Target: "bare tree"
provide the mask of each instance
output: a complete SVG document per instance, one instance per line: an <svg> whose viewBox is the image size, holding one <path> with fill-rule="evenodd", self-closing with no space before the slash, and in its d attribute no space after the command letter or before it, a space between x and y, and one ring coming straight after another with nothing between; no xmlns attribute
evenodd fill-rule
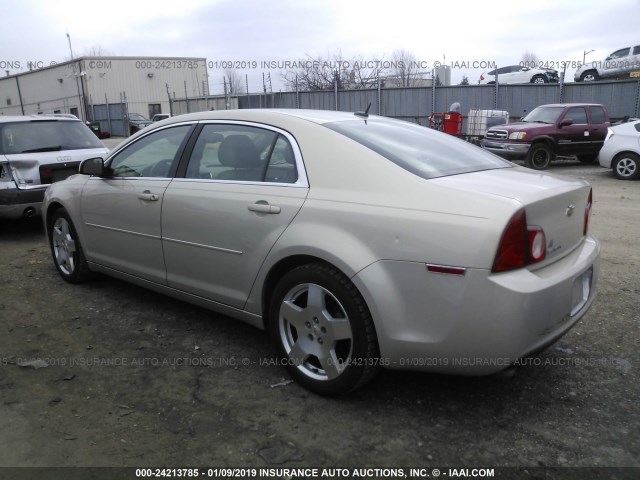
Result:
<svg viewBox="0 0 640 480"><path fill-rule="evenodd" d="M237 70L233 69L224 69L224 78L227 85L227 93L232 94L241 94L244 88L243 84L243 80Z"/></svg>
<svg viewBox="0 0 640 480"><path fill-rule="evenodd" d="M98 57L109 56L114 56L113 52L110 51L102 47L102 46L98 44L84 50L82 56Z"/></svg>
<svg viewBox="0 0 640 480"><path fill-rule="evenodd" d="M387 85L401 87L409 87L416 86L418 83L419 75L416 58L412 53L403 49L393 51L390 63L391 67L388 74Z"/></svg>
<svg viewBox="0 0 640 480"><path fill-rule="evenodd" d="M342 88L344 82L349 80L350 73L346 66L347 62L343 59L341 54L334 54L333 56L321 57L313 57L309 55L305 58L300 58L285 66L285 72L281 75L288 90L301 90L305 91L322 90L328 90L334 88L335 82L338 81L338 88Z"/></svg>
<svg viewBox="0 0 640 480"><path fill-rule="evenodd" d="M521 65L529 67L535 67L539 62L539 60L537 56L533 53L526 50L524 54L522 55L521 60Z"/></svg>
<svg viewBox="0 0 640 480"><path fill-rule="evenodd" d="M461 82L460 81L459 85L469 85L469 80L467 76L465 75L463 75Z"/></svg>
<svg viewBox="0 0 640 480"><path fill-rule="evenodd" d="M367 59L360 55L359 57L354 57L350 63L349 80L346 86L349 88L360 89L377 87L379 77L385 72L386 63L383 58L375 58Z"/></svg>
<svg viewBox="0 0 640 480"><path fill-rule="evenodd" d="M302 91L327 90L334 89L337 81L338 89L346 89L375 88L377 84L377 80L382 67L382 59L366 59L361 56L346 59L340 52L332 55L313 57L309 55L284 66L285 71L281 76L285 83L287 89L292 91L297 89Z"/></svg>

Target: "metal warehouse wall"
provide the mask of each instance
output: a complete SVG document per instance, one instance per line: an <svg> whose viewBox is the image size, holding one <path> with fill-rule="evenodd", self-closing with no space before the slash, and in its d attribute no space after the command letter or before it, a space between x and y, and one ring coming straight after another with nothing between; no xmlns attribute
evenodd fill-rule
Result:
<svg viewBox="0 0 640 480"><path fill-rule="evenodd" d="M78 114L82 115L82 86L77 74L79 70L77 63L66 63L8 77L0 78L0 115L15 115L43 113L52 113L56 111L63 113L71 113L71 109L77 109Z"/></svg>
<svg viewBox="0 0 640 480"><path fill-rule="evenodd" d="M16 115L41 113L74 113L84 120L91 119L94 111L108 105L127 103L126 111L138 113L146 117L151 113L150 105L159 105L161 113L169 113L169 98L201 97L208 95L208 79L206 59L187 57L79 57L74 60L10 76L0 78L0 115ZM84 105L87 111L85 116Z"/></svg>
<svg viewBox="0 0 640 480"><path fill-rule="evenodd" d="M189 98L208 95L208 81L205 58L134 57L83 57L83 80L89 106L122 102L125 98L128 105L128 111L138 113L146 117L150 115L149 104L161 104L161 113L169 113L169 97Z"/></svg>

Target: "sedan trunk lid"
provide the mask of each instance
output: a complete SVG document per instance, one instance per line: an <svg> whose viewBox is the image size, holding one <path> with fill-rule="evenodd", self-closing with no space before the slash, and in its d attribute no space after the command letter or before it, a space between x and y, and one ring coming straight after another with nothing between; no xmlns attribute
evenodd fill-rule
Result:
<svg viewBox="0 0 640 480"><path fill-rule="evenodd" d="M590 184L582 180L568 179L519 167L477 172L434 179L429 181L451 188L512 199L521 204L525 209L527 224L542 227L546 238L546 260L537 265L542 266L563 257L569 253L583 241L585 230L585 211L591 190Z"/></svg>

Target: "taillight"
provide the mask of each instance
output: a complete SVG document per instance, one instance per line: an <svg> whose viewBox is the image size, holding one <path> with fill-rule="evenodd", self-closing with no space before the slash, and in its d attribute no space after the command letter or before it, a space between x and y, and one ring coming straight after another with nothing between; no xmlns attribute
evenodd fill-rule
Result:
<svg viewBox="0 0 640 480"><path fill-rule="evenodd" d="M592 190L590 190L590 191L584 213L584 222L583 235L587 235L590 217L592 206Z"/></svg>
<svg viewBox="0 0 640 480"><path fill-rule="evenodd" d="M492 272L501 272L524 267L528 265L542 261L546 255L546 240L544 232L542 228L538 226L527 226L525 209L521 209L514 214L508 223L502 235L493 266Z"/></svg>
<svg viewBox="0 0 640 480"><path fill-rule="evenodd" d="M485 79L483 75L481 75L480 80L483 81Z"/></svg>
<svg viewBox="0 0 640 480"><path fill-rule="evenodd" d="M543 229L538 226L527 226L528 234L529 263L535 263L544 260L546 253L546 238Z"/></svg>
<svg viewBox="0 0 640 480"><path fill-rule="evenodd" d="M41 184L45 185L48 184L53 183L53 175L52 171L48 167L42 166L40 166L39 169Z"/></svg>

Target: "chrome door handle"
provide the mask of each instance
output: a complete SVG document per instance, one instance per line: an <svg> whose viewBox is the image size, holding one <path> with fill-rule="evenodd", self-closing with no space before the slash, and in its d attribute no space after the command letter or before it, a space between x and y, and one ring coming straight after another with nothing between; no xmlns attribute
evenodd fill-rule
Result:
<svg viewBox="0 0 640 480"><path fill-rule="evenodd" d="M159 197L157 194L152 194L149 190L145 190L145 191L139 194L138 198L144 201L158 201Z"/></svg>
<svg viewBox="0 0 640 480"><path fill-rule="evenodd" d="M263 201L248 205L248 210L259 213L272 214L278 214L281 212L281 208L277 206L273 206Z"/></svg>

